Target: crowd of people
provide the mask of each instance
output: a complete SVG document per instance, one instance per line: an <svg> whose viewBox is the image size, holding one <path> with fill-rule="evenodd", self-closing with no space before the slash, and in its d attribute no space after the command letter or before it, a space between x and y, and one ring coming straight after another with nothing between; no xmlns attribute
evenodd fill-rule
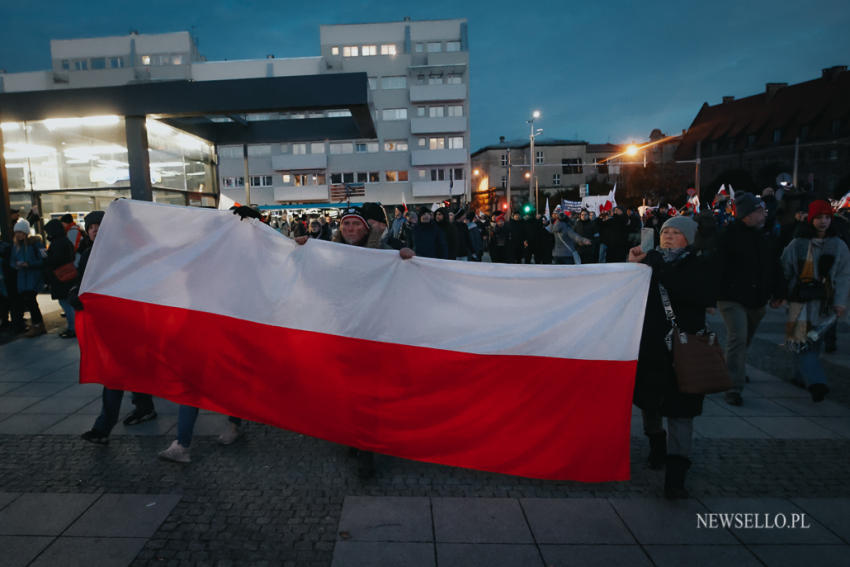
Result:
<svg viewBox="0 0 850 567"><path fill-rule="evenodd" d="M684 484L690 460L693 419L702 413L704 395L679 392L669 339L671 328L667 307L675 314L680 330L693 334L706 330L706 314L718 310L726 329L725 357L732 384L724 400L735 407L744 404L747 350L768 307L787 307L786 344L797 360L795 380L808 389L814 403L824 400L830 389L818 355L836 350L836 321L845 314L850 287L850 208L834 211L830 203L806 193L789 193L781 201L767 188L760 197L746 192L700 212L690 209L647 208L642 217L636 209L614 206L600 214L584 209L575 214L558 210L552 215L486 215L463 209L395 207L391 221L379 202L344 208L336 219L328 215L270 220L251 207L233 208L242 219L256 217L302 245L314 238L355 246L398 250L402 259L421 257L478 262L488 257L494 263L575 264L641 262L652 269L636 375L634 402L642 411L644 432L650 443L649 466L665 470L665 495L670 498L688 497ZM2 328L34 338L46 332L35 296L46 287L63 308L69 327L58 336L74 338L74 311L85 308L75 296L104 213L96 210L85 218L85 232L69 216L47 222L43 229L50 244L47 248L25 219L13 218L14 237L2 247L3 278L0 282ZM117 422L123 392L104 388L101 414L82 439L104 445ZM159 457L187 463L197 408L180 406L176 439ZM157 417L150 394L133 393L134 411L123 422L132 426ZM241 436L241 420L231 417L218 441L229 445ZM372 454L355 450L363 475L375 474ZM75 267L73 278L60 275L69 264ZM24 327L23 313L30 312L30 329Z"/></svg>

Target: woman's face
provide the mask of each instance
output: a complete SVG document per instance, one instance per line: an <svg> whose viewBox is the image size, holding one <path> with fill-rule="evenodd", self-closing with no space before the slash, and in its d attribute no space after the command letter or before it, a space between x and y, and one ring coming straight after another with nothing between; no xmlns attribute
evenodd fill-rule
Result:
<svg viewBox="0 0 850 567"><path fill-rule="evenodd" d="M23 232L18 231L14 233L14 241L18 243L19 243L26 239L27 235L27 234Z"/></svg>
<svg viewBox="0 0 850 567"><path fill-rule="evenodd" d="M825 214L821 214L814 217L812 224L815 230L819 232L824 232L830 228L832 217L833 216Z"/></svg>
<svg viewBox="0 0 850 567"><path fill-rule="evenodd" d="M683 233L678 229L670 227L666 227L661 231L660 238L660 245L662 248L677 249L686 247L688 243Z"/></svg>
<svg viewBox="0 0 850 567"><path fill-rule="evenodd" d="M437 211L434 216L435 221L439 223L443 221L444 217L443 213L439 211Z"/></svg>

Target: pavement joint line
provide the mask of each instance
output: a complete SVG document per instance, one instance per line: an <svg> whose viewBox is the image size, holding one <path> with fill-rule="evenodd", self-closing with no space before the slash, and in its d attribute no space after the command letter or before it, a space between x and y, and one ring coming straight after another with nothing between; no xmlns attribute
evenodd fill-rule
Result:
<svg viewBox="0 0 850 567"><path fill-rule="evenodd" d="M531 535L534 544L537 550L539 556L543 565L546 565L546 561L539 543L537 540L533 527L532 527L528 518L527 512L524 507L521 498L515 498L520 508L523 517Z"/></svg>
<svg viewBox="0 0 850 567"><path fill-rule="evenodd" d="M613 511L616 516L621 522L630 535L653 566L656 566L656 562L652 558L648 551L642 542L640 541L632 530L629 524L621 515L611 501L610 497L606 497L605 500L608 505Z"/></svg>

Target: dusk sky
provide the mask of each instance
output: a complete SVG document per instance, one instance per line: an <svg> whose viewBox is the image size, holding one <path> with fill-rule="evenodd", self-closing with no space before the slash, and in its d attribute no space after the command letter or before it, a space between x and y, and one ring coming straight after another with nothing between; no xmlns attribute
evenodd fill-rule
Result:
<svg viewBox="0 0 850 567"><path fill-rule="evenodd" d="M47 69L50 65L49 40L126 34L133 28L144 34L190 30L198 37L201 53L211 60L230 59L315 56L319 54L319 25L330 24L430 19L467 18L469 22L472 150L498 141L500 134L510 138L528 137L527 119L533 109L541 109L542 138L577 138L597 143L645 140L654 127L673 134L688 127L704 101L717 105L724 94L742 97L762 92L766 82L800 82L818 77L823 67L850 64L850 3L846 0L779 1L775 0L719 0L704 2L610 0L605 2L536 1L531 2L431 0L427 2L341 1L304 2L208 0L204 2L161 1L135 2L92 0L84 2L0 0L0 68L15 72Z"/></svg>

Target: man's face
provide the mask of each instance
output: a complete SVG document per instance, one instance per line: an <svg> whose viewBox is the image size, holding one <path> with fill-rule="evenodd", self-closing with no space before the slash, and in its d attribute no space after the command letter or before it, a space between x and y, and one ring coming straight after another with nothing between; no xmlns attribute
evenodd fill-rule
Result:
<svg viewBox="0 0 850 567"><path fill-rule="evenodd" d="M349 244L356 244L362 241L367 236L369 231L367 227L363 222L356 218L348 217L343 220L340 229L340 233L344 241Z"/></svg>
<svg viewBox="0 0 850 567"><path fill-rule="evenodd" d="M513 220L518 221L520 220L520 214L518 213L514 213L512 216Z"/></svg>
<svg viewBox="0 0 850 567"><path fill-rule="evenodd" d="M397 208L394 210L395 214L395 218L401 218L403 215L403 210L398 208Z"/></svg>
<svg viewBox="0 0 850 567"><path fill-rule="evenodd" d="M759 206L752 212L743 218L742 220L745 225L752 228L761 228L765 225L766 219L766 210L763 206Z"/></svg>
<svg viewBox="0 0 850 567"><path fill-rule="evenodd" d="M436 222L440 223L441 222L444 220L444 216L442 212L440 211L436 211L434 217Z"/></svg>
<svg viewBox="0 0 850 567"><path fill-rule="evenodd" d="M426 224L431 222L431 213L429 212L424 212L420 217L420 219L421 223Z"/></svg>
<svg viewBox="0 0 850 567"><path fill-rule="evenodd" d="M585 221L587 221L589 218L589 214L586 212L582 212L580 215L580 220Z"/></svg>
<svg viewBox="0 0 850 567"><path fill-rule="evenodd" d="M321 231L321 224L317 221L311 221L310 226L310 230L315 233Z"/></svg>
<svg viewBox="0 0 850 567"><path fill-rule="evenodd" d="M412 225L414 225L417 223L417 219L416 215L411 213L407 217L408 222Z"/></svg>

